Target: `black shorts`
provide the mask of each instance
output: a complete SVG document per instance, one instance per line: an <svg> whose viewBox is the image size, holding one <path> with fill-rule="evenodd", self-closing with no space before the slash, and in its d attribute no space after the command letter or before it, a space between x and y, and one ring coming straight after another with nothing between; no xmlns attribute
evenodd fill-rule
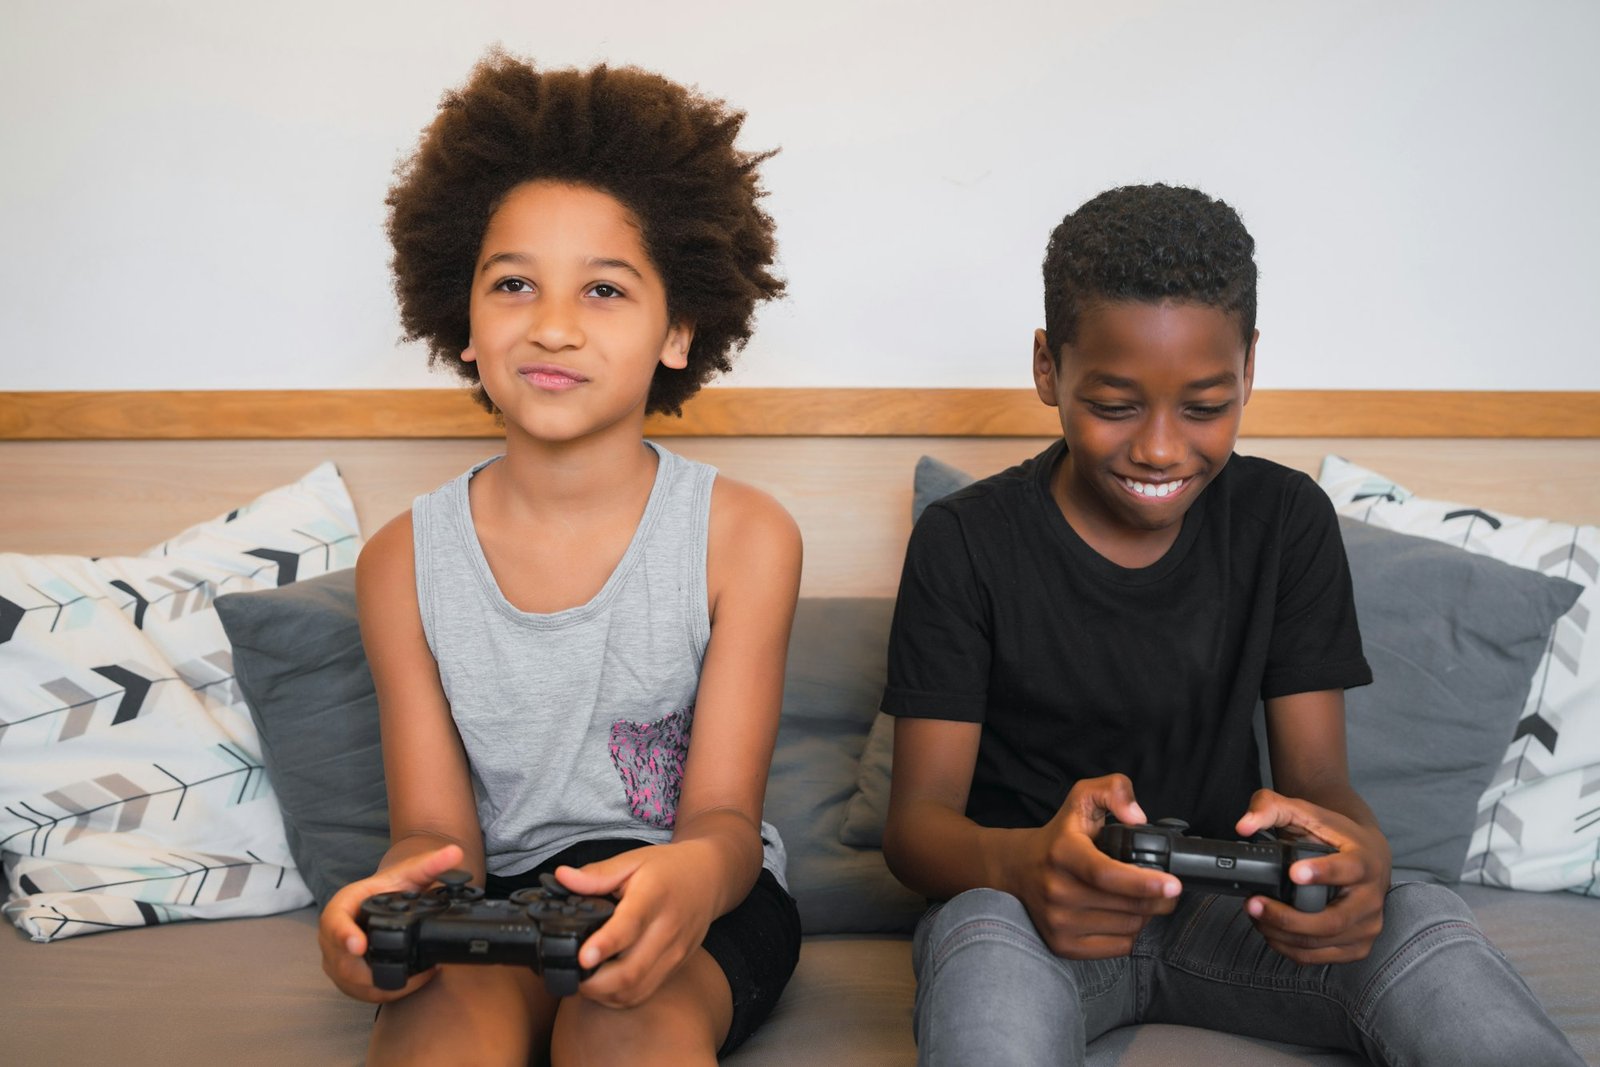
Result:
<svg viewBox="0 0 1600 1067"><path fill-rule="evenodd" d="M796 903L765 867L751 891L737 907L712 922L701 944L722 970L732 992L733 1013L728 1034L718 1052L719 1057L729 1054L748 1038L773 1009L797 964L800 946L800 924ZM579 842L528 871L508 876L488 875L486 893L492 897L503 897L520 888L537 886L540 873L552 873L558 865L581 866L650 844L639 840L604 839Z"/></svg>

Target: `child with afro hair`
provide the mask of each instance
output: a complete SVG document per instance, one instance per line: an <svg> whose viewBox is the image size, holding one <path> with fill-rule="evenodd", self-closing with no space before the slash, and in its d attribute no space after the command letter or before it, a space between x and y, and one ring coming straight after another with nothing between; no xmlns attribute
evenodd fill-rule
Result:
<svg viewBox="0 0 1600 1067"><path fill-rule="evenodd" d="M504 450L425 496L372 537L356 565L360 623L378 697L393 841L377 872L342 889L325 905L319 933L325 971L347 995L383 1004L371 1040L371 1063L708 1063L740 1044L771 1009L798 960L799 917L784 884L784 847L761 816L802 552L796 524L773 498L643 439L646 413L678 411L748 340L756 304L779 295L771 220L759 207L758 155L734 147L743 115L657 75L630 68L544 71L495 51L444 102L388 196L395 285L406 335L467 380L505 428ZM530 967L445 964L413 976L400 991L379 990L366 963L360 904L377 893L423 891L454 867L498 898L552 876L573 893L614 897L614 915L581 946L578 963L591 973L573 996L554 997Z"/></svg>

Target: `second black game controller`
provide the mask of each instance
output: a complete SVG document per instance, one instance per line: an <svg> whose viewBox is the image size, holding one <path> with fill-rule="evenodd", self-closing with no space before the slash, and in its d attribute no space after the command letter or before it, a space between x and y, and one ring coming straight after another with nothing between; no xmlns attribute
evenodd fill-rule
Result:
<svg viewBox="0 0 1600 1067"><path fill-rule="evenodd" d="M363 902L358 919L368 938L366 957L376 987L387 990L402 989L409 977L442 963L515 964L528 966L543 976L545 987L555 996L572 995L593 970L579 967L579 947L613 914L612 900L571 894L550 875L541 875L541 887L517 890L506 900L484 899L483 889L468 885L469 873L453 869L440 875L441 884L425 891L381 893Z"/></svg>
<svg viewBox="0 0 1600 1067"><path fill-rule="evenodd" d="M1323 885L1300 885L1290 881L1288 871L1293 862L1331 854L1337 850L1317 843L1273 840L1231 841L1189 836L1187 824L1178 819L1163 819L1153 824L1135 825L1107 822L1095 839L1099 848L1114 859L1138 866L1165 871L1178 877L1186 887L1240 896L1259 895L1288 903L1301 912L1321 912L1330 899L1330 887Z"/></svg>

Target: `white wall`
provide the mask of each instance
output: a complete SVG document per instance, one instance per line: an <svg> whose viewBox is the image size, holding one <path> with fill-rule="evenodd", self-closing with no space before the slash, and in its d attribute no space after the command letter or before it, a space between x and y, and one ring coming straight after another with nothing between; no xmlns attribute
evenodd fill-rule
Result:
<svg viewBox="0 0 1600 1067"><path fill-rule="evenodd" d="M1038 265L1049 228L1085 198L1110 185L1155 179L1197 185L1236 204L1257 238L1262 272L1260 385L1279 388L1600 389L1600 206L1600 5L1587 2L1094 2L1050 0L789 3L349 0L0 0L0 389L343 388L445 385L416 346L403 346L387 280L382 200L394 163L409 150L440 97L494 41L547 65L631 62L695 84L749 111L744 145L784 149L766 170L791 297L768 310L731 383L752 386L1025 386L1030 332L1041 323Z"/></svg>

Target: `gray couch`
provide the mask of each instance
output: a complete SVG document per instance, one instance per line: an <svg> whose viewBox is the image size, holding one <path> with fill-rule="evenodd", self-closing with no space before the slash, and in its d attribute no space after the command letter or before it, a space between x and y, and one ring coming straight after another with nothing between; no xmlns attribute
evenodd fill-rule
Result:
<svg viewBox="0 0 1600 1067"><path fill-rule="evenodd" d="M893 881L871 840L881 815L883 727L869 746L883 679L882 650L890 607L886 600L803 601L791 651L783 725L773 767L767 812L790 848L790 876L807 934L798 970L771 1020L728 1062L743 1067L772 1064L891 1067L916 1061L909 1023L913 993L908 935L924 903ZM11 1064L356 1064L362 1057L373 1009L341 997L320 974L314 936L316 912L309 909L264 918L175 924L32 945L13 929L0 932L0 1059ZM1516 965L1584 1057L1600 1064L1599 902L1568 893L1536 894L1474 886L1458 887L1486 930ZM1359 1062L1339 1053L1278 1045L1177 1026L1145 1025L1108 1033L1091 1047L1091 1064L1127 1067L1178 1064L1347 1064ZM280 723L259 721L286 818L306 849L316 829L296 805L305 799ZM341 830L331 848L351 854L372 846L370 827ZM225 617L245 679L250 625ZM247 597L276 610L312 591L287 589ZM372 784L346 776L345 787L368 809ZM339 700L346 727L371 708ZM346 745L363 752L362 738L321 736L319 745ZM335 587L336 615L347 611L347 594L331 579L322 588ZM331 643L327 631L300 625L320 646ZM1362 725L1353 717L1353 750ZM255 681L271 688L266 670Z"/></svg>

